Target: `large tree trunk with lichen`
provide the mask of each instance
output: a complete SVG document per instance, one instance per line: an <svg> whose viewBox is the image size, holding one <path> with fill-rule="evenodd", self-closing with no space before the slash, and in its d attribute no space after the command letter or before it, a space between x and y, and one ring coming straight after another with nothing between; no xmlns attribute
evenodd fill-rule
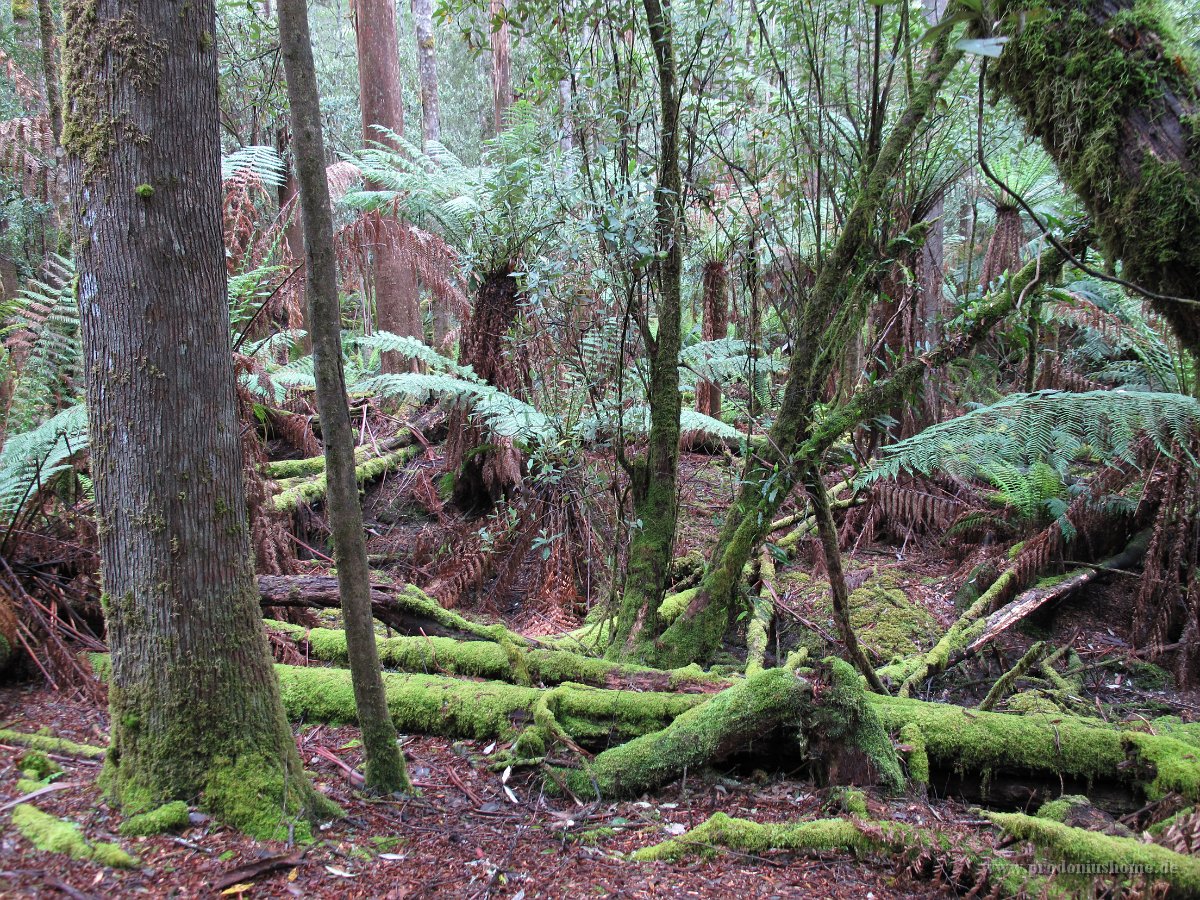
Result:
<svg viewBox="0 0 1200 900"><path fill-rule="evenodd" d="M380 126L400 135L404 134L404 117L396 25L395 0L357 0L353 8L359 67L360 100L364 143L379 142L401 153L401 147L378 130ZM416 273L397 248L386 240L373 247L373 281L377 326L379 330L423 340L424 330L420 313ZM383 371L396 372L407 370L411 364L400 353L383 353ZM367 189L380 189L378 185L368 184Z"/></svg>
<svg viewBox="0 0 1200 900"><path fill-rule="evenodd" d="M310 787L286 721L262 628L248 536L229 327L221 217L215 3L200 0L187 5L66 2L66 91L63 138L73 189L81 319L106 620L112 656L111 739L105 778L111 796L127 811L137 812L171 799L195 800L232 825L259 835L285 836L295 816L329 815L329 805Z"/></svg>
<svg viewBox="0 0 1200 900"><path fill-rule="evenodd" d="M652 656L650 643L659 635L658 607L664 594L674 545L678 508L677 483L681 408L678 367L681 339L683 249L682 196L678 136L680 107L671 19L658 0L643 0L658 68L661 122L658 181L655 197L657 246L662 257L655 267L658 297L658 329L656 335L645 334L650 354L650 429L646 457L633 463L631 475L635 527L630 544L623 594L609 655L617 658Z"/></svg>
<svg viewBox="0 0 1200 900"><path fill-rule="evenodd" d="M1011 101L1030 132L1042 141L1064 180L1083 199L1105 253L1122 264L1122 276L1157 294L1196 299L1200 275L1200 246L1193 236L1200 231L1200 131L1200 72L1194 70L1195 53L1182 39L1165 3L1136 0L1052 0L1039 5L1046 14L1029 20L1019 34L1013 34L990 72L992 85ZM1200 316L1195 305L1154 298L1155 309L1167 319L1187 349L1200 352ZM1012 10L1014 22L1026 4L1009 0L1001 4L996 17Z"/></svg>
<svg viewBox="0 0 1200 900"><path fill-rule="evenodd" d="M739 496L729 511L715 553L698 590L682 615L656 641L655 662L672 666L708 657L716 648L729 623L742 570L798 478L820 461L806 442L812 435L813 411L828 378L861 317L843 318L853 304L862 305L862 298L853 296L848 285L870 238L875 217L887 201L887 188L907 147L962 53L947 49L943 39L902 116L884 144L864 188L849 213L837 243L826 256L800 318L782 403L765 445L747 471Z"/></svg>
<svg viewBox="0 0 1200 900"><path fill-rule="evenodd" d="M355 468L354 437L350 421L342 359L341 314L333 236L333 221L327 177L318 88L309 33L306 0L280 0L278 5L280 41L285 67L303 222L307 280L306 295L313 350L316 396L324 446L327 502L352 681L365 754L365 789L382 794L411 789L384 694L372 618L370 577Z"/></svg>

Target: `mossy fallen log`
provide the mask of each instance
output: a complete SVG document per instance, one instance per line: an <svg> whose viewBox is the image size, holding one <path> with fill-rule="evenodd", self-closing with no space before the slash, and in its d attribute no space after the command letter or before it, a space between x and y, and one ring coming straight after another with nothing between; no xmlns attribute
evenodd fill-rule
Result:
<svg viewBox="0 0 1200 900"><path fill-rule="evenodd" d="M66 854L73 859L93 861L102 865L129 869L138 865L138 860L113 843L88 841L75 823L57 818L45 813L28 803L23 803L13 808L12 821L18 832L39 850Z"/></svg>
<svg viewBox="0 0 1200 900"><path fill-rule="evenodd" d="M1200 897L1200 858L1180 854L1156 844L1142 842L1135 838L1106 835L1018 813L986 813L987 817L1014 838L1032 843L1049 858L1062 864L1056 867L1059 880L1083 887L1094 887L1098 878L1110 876L1121 883L1144 879L1149 883L1164 882L1170 886L1172 896Z"/></svg>
<svg viewBox="0 0 1200 900"><path fill-rule="evenodd" d="M516 646L534 646L533 641L498 624L483 624L475 622L454 611L445 609L434 599L412 585L392 585L375 582L371 586L372 614L381 623L405 635L424 635L510 643ZM337 578L333 576L258 576L261 607L300 607L318 609L340 609Z"/></svg>
<svg viewBox="0 0 1200 900"><path fill-rule="evenodd" d="M717 813L705 822L680 836L634 852L631 857L637 861L680 860L690 856L710 857L722 849L757 855L773 851L846 852L859 857L874 853L905 857L921 863L921 875L945 877L950 886L983 896L990 885L999 894L1009 896L1036 896L1056 893L1045 880L994 853L951 845L936 833L898 823L835 818L791 823L761 823Z"/></svg>
<svg viewBox="0 0 1200 900"><path fill-rule="evenodd" d="M890 733L914 726L919 729L931 771L931 787L960 794L967 788L962 779L971 778L981 797L1017 803L1058 796L1065 789L1090 795L1099 804L1127 808L1139 806L1143 798L1155 799L1175 790L1192 802L1200 798L1200 755L1194 746L1172 737L1109 726L1099 721L1070 716L1022 715L974 711L951 705L869 695L868 699ZM999 797L1001 786L1013 789L1011 796ZM912 744L913 733L907 730L906 743Z"/></svg>
<svg viewBox="0 0 1200 900"><path fill-rule="evenodd" d="M325 459L324 454L301 459L271 461L264 465L263 472L266 477L282 485L287 482L306 478L323 473L325 469ZM370 445L363 445L355 448L354 454L356 466L363 464L374 456L379 456L410 445L414 442L411 433L405 432Z"/></svg>
<svg viewBox="0 0 1200 900"><path fill-rule="evenodd" d="M601 796L635 795L674 779L687 770L719 762L784 729L796 752L792 764L803 758L820 768L831 780L862 780L898 790L904 782L895 752L872 708L867 703L857 675L845 662L831 658L801 677L780 668L762 671L683 714L668 727L601 753L586 770L572 773L568 784L583 797L597 790Z"/></svg>
<svg viewBox="0 0 1200 900"><path fill-rule="evenodd" d="M287 512L291 511L302 505L316 502L324 498L327 488L326 476L323 467L318 473L310 477L285 482L281 485L282 489L272 500L275 510ZM377 455L369 455L355 467L355 476L360 485L371 481L394 469L398 468L417 456L422 449L421 445L411 445Z"/></svg>
<svg viewBox="0 0 1200 900"><path fill-rule="evenodd" d="M6 729L0 729L0 744L14 744L27 747L45 753L89 759L102 759L106 753L106 748L87 745L49 735L22 732Z"/></svg>
<svg viewBox="0 0 1200 900"><path fill-rule="evenodd" d="M690 693L715 693L730 685L729 679L703 672L698 666L669 671L616 663L564 650L520 647L509 641L466 641L421 635L377 638L379 660L384 667L405 672L475 677L526 685L553 685L570 682L618 690L667 691ZM345 631L320 628L308 629L302 626L268 620L267 625L276 632L286 634L300 650L315 659L343 666L348 665Z"/></svg>

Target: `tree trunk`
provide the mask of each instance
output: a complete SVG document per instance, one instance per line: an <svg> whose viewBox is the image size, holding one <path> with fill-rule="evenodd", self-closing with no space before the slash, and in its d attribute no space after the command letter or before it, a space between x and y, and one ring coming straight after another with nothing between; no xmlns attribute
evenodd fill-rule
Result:
<svg viewBox="0 0 1200 900"><path fill-rule="evenodd" d="M57 55L57 45L51 0L38 0L39 26L45 87L45 96L53 134L56 142L60 141L62 129L62 107L60 97L59 65Z"/></svg>
<svg viewBox="0 0 1200 900"><path fill-rule="evenodd" d="M659 633L658 607L664 593L674 546L678 507L677 483L681 408L678 367L681 342L683 243L681 206L683 201L678 144L680 97L677 81L671 20L658 0L643 0L658 68L661 124L658 177L655 195L657 246L662 256L656 267L658 299L658 330L650 347L650 430L646 457L632 465L633 520L640 523L631 539L623 594L610 655L618 657L645 657Z"/></svg>
<svg viewBox="0 0 1200 900"><path fill-rule="evenodd" d="M281 48L284 59L303 218L307 272L306 294L312 338L317 401L325 452L328 508L357 714L362 731L365 756L365 789L382 794L411 789L384 693L372 620L370 578L355 469L354 445L342 361L340 302L333 239L333 223L326 170L318 90L309 34L306 0L281 0L278 5Z"/></svg>
<svg viewBox="0 0 1200 900"><path fill-rule="evenodd" d="M414 16L422 110L422 128L424 142L440 142L441 138L436 47L432 18L433 10L433 0L412 0L412 11Z"/></svg>
<svg viewBox="0 0 1200 900"><path fill-rule="evenodd" d="M491 42L493 65L492 75L494 104L494 125L497 135L504 129L506 114L513 101L511 82L510 51L510 31L507 19L507 12L505 0L490 0L489 10L492 22Z"/></svg>
<svg viewBox="0 0 1200 900"><path fill-rule="evenodd" d="M666 630L656 644L655 663L675 665L707 657L715 649L728 625L734 596L743 569L801 472L819 462L803 449L812 427L812 410L847 341L857 329L847 324L858 320L842 318L851 304L861 303L848 289L880 208L888 201L888 187L903 155L945 81L963 55L959 50L947 50L944 37L908 105L881 149L864 188L847 217L837 244L826 256L800 315L799 331L791 361L782 404L757 463L748 470L737 499L729 511L717 547L701 585L683 614Z"/></svg>
<svg viewBox="0 0 1200 900"><path fill-rule="evenodd" d="M1200 275L1200 244L1193 238L1200 230L1200 134L1196 124L1200 105L1193 49L1183 41L1166 4L1116 0L1051 0L1041 6L1047 12L1010 39L991 71L993 85L1012 102L1030 132L1041 140L1063 178L1085 204L1107 256L1123 263L1122 276L1158 294L1196 299ZM1193 354L1200 351L1200 316L1195 305L1157 298L1151 302ZM1000 4L995 17L1025 8L1023 3L1009 0Z"/></svg>
<svg viewBox="0 0 1200 900"><path fill-rule="evenodd" d="M310 787L286 721L262 628L249 544L230 340L220 196L217 57L212 38L216 25L214 2L117 4L70 0L65 5L66 98L63 136L75 203L79 294L106 623L112 652L111 741L105 772L106 789L127 812L139 812L172 799L196 799L224 821L255 835L285 837L295 815L328 817L332 807Z"/></svg>
<svg viewBox="0 0 1200 900"><path fill-rule="evenodd" d="M436 46L432 17L434 0L412 0L412 11L414 16L422 110L422 132L424 143L441 142L440 112ZM452 327L451 313L448 305L443 299L433 296L431 300L432 310L434 348L442 352L446 352Z"/></svg>
<svg viewBox="0 0 1200 900"><path fill-rule="evenodd" d="M707 262L704 267L702 280L703 288L702 338L707 342L726 338L728 334L728 277L726 260L720 259ZM719 419L721 413L722 397L719 385L702 380L696 387L695 402L697 412Z"/></svg>
<svg viewBox="0 0 1200 900"><path fill-rule="evenodd" d="M385 127L398 134L404 134L404 121L394 0L357 0L355 7L355 26L359 68L360 96L364 141L387 144L399 153L401 147L378 131L375 126ZM424 331L419 309L416 272L392 244L384 242L374 248L374 287L376 306L376 325L379 330L424 340ZM397 352L383 353L382 365L385 372L407 371L412 364ZM373 190L382 187L368 183L367 188Z"/></svg>

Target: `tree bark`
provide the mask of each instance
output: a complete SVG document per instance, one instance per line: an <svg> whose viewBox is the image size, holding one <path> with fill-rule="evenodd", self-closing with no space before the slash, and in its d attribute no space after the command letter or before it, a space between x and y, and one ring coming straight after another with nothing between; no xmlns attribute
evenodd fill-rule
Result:
<svg viewBox="0 0 1200 900"><path fill-rule="evenodd" d="M111 742L104 775L109 793L127 812L138 812L176 798L200 802L218 817L254 835L284 837L294 816L328 817L332 806L310 787L287 724L262 627L249 543L230 339L222 229L215 13L213 0L178 4L69 1L64 5L66 86L63 144L73 188L81 318L105 612L112 657Z"/></svg>
<svg viewBox="0 0 1200 900"><path fill-rule="evenodd" d="M384 127L398 134L405 132L394 0L356 0L354 17L359 67L360 98L364 141L383 143L400 153L402 148L379 132L375 126ZM376 324L379 330L423 340L424 332L419 309L416 273L393 245L385 242L374 248L374 287L376 310ZM382 365L385 372L408 371L412 363L396 352L383 353ZM382 187L368 183L367 188L373 190Z"/></svg>
<svg viewBox="0 0 1200 900"><path fill-rule="evenodd" d="M62 129L62 106L60 96L59 64L57 54L57 45L51 0L38 0L39 27L42 55L46 102L52 130L56 143L60 140Z"/></svg>
<svg viewBox="0 0 1200 900"><path fill-rule="evenodd" d="M728 333L728 312L729 308L727 263L723 258L705 262L702 279L703 290L702 337L706 342L727 338ZM703 380L696 385L695 406L697 411L714 418L720 418L722 403L720 385Z"/></svg>
<svg viewBox="0 0 1200 900"><path fill-rule="evenodd" d="M325 452L328 508L357 714L362 731L365 756L365 788L373 794L412 790L384 694L372 618L370 578L355 469L354 445L342 360L341 320L331 212L317 84L309 33L306 0L282 0L278 3L281 48L284 59L303 218L307 281L306 295L312 334L316 396Z"/></svg>
<svg viewBox="0 0 1200 900"><path fill-rule="evenodd" d="M507 18L506 0L490 0L489 9L492 22L491 42L493 65L492 75L494 106L494 127L497 134L504 130L506 114L513 101L511 82L510 47L510 31Z"/></svg>
<svg viewBox="0 0 1200 900"><path fill-rule="evenodd" d="M631 540L623 595L610 656L643 658L649 655L649 642L659 637L658 607L664 594L674 546L678 507L677 485L681 405L678 368L681 339L683 241L681 208L683 200L678 143L680 101L671 22L659 0L643 0L658 68L661 122L657 188L655 194L657 248L662 256L655 268L658 293L658 330L650 346L650 428L647 455L632 466L633 517L639 524Z"/></svg>
<svg viewBox="0 0 1200 900"><path fill-rule="evenodd" d="M1122 276L1158 294L1195 299L1200 278L1200 245L1193 238L1200 229L1200 146L1197 116L1200 111L1200 72L1192 71L1193 49L1181 40L1167 4L1116 0L1053 0L1042 5L1047 15L1032 21L1009 41L991 71L992 84L1012 102L1030 132L1040 140L1057 165L1059 173L1085 204L1107 257L1123 262ZM1200 307L1159 297L1151 302L1191 352L1200 351ZM997 17L1023 9L1022 3L1009 0L998 5Z"/></svg>
<svg viewBox="0 0 1200 900"><path fill-rule="evenodd" d="M424 142L440 142L441 136L436 45L432 19L433 9L433 0L412 0L412 11L414 16L422 110L422 129Z"/></svg>

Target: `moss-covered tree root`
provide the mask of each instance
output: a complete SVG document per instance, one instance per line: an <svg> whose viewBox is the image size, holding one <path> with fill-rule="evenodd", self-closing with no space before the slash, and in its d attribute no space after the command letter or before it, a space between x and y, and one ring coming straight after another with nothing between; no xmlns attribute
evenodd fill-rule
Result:
<svg viewBox="0 0 1200 900"><path fill-rule="evenodd" d="M982 894L990 884L1000 894L1012 896L1039 896L1046 885L1044 880L1032 875L1025 869L993 853L964 848L928 831L896 823L835 818L793 823L760 823L716 813L704 823L676 838L636 851L632 858L638 861L675 861L691 856L710 856L723 849L758 855L772 851L846 852L859 856L882 854L923 861L923 874L946 877L954 887Z"/></svg>
<svg viewBox="0 0 1200 900"><path fill-rule="evenodd" d="M377 639L380 662L386 668L407 672L475 677L526 685L553 685L570 682L618 690L669 691L696 693L714 693L730 685L727 678L702 672L698 667L669 671L616 663L563 650L517 646L510 641L462 641L440 637L397 636ZM348 664L345 631L320 628L310 628L268 620L269 627L293 640L300 651L315 659L343 666Z"/></svg>
<svg viewBox="0 0 1200 900"><path fill-rule="evenodd" d="M781 668L763 671L713 697L706 703L683 714L664 729L602 752L586 771L573 772L568 781L575 792L584 796L596 790L603 796L635 795L674 779L686 771L721 761L782 729L798 749L797 759L806 758L818 768L823 778L877 781L896 791L903 783L898 760L851 667L839 660L831 658L802 678Z"/></svg>
<svg viewBox="0 0 1200 900"><path fill-rule="evenodd" d="M1082 887L1094 887L1097 878L1108 876L1119 882L1144 881L1150 884L1163 881L1171 887L1171 896L1200 897L1200 859L1194 856L1180 854L1159 845L1144 843L1135 838L1106 835L1023 814L987 813L987 817L1013 837L1032 843L1049 858L1066 866L1060 868L1059 880Z"/></svg>

